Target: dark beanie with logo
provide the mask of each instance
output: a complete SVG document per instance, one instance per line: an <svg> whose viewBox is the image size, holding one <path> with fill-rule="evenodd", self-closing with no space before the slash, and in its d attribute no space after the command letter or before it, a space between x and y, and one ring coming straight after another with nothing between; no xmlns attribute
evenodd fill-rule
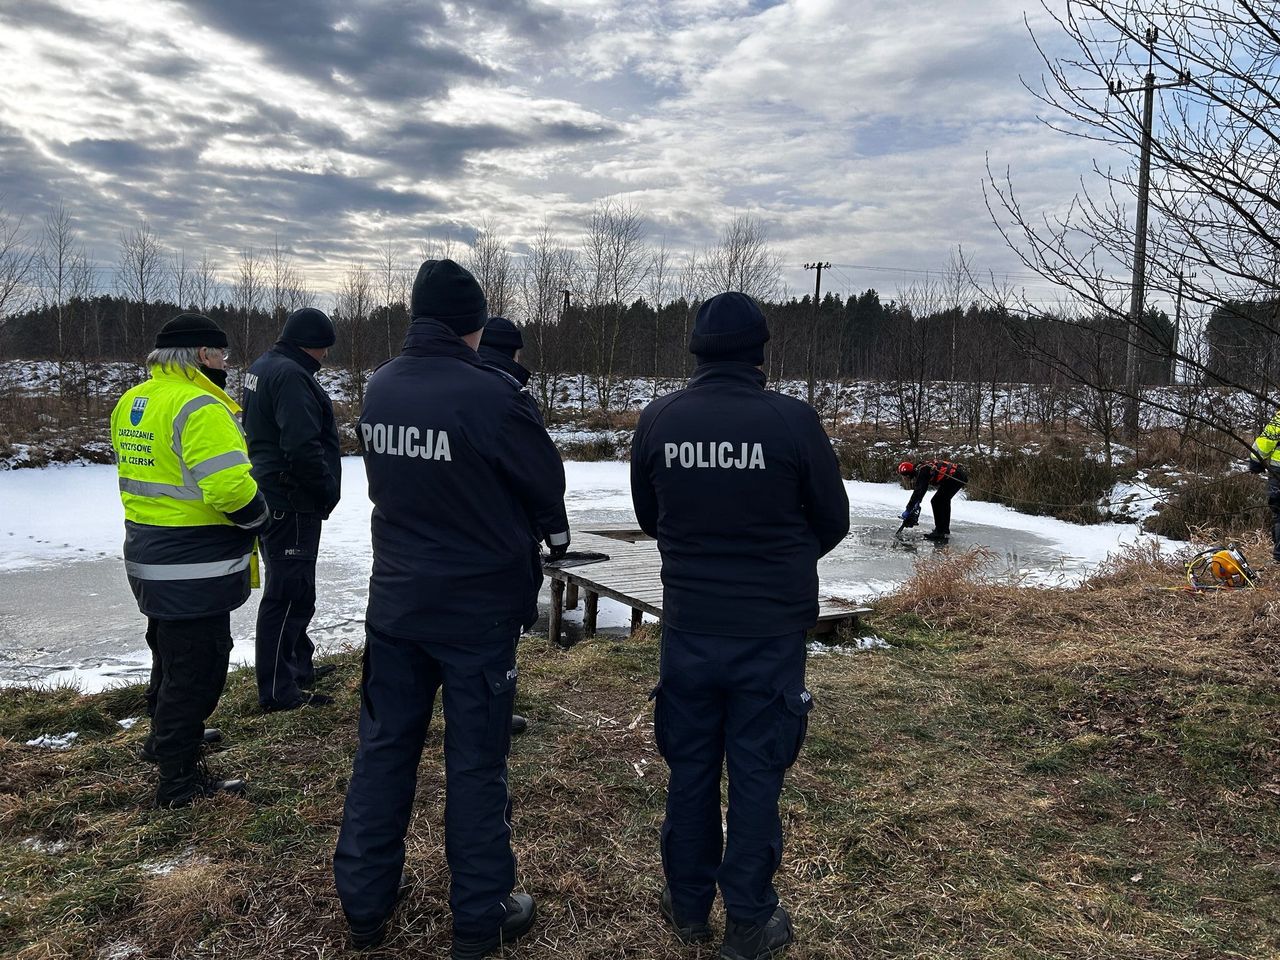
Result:
<svg viewBox="0 0 1280 960"><path fill-rule="evenodd" d="M756 300L743 293L734 291L715 295L702 304L696 316L689 348L698 358L699 363L726 361L744 362L759 366L764 363L764 345L770 338L765 318Z"/></svg>
<svg viewBox="0 0 1280 960"><path fill-rule="evenodd" d="M471 273L450 259L424 261L420 267L414 282L410 302L411 320L432 319L442 322L461 337L483 328L488 317L486 300L482 289Z"/></svg>
<svg viewBox="0 0 1280 960"><path fill-rule="evenodd" d="M492 349L514 359L516 352L522 349L524 345L521 332L511 320L498 316L490 318L485 325L481 343L482 347Z"/></svg>
<svg viewBox="0 0 1280 960"><path fill-rule="evenodd" d="M321 310L309 306L294 311L287 317L279 338L281 341L305 348L325 348L333 346L336 341L336 332L332 320Z"/></svg>
<svg viewBox="0 0 1280 960"><path fill-rule="evenodd" d="M154 344L155 349L190 347L208 347L225 349L228 345L228 339L225 332L211 318L195 313L182 313L167 321L157 333Z"/></svg>

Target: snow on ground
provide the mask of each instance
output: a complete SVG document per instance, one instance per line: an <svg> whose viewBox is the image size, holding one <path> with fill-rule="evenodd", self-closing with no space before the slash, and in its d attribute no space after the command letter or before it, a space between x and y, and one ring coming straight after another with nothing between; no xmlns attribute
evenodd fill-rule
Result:
<svg viewBox="0 0 1280 960"><path fill-rule="evenodd" d="M123 538L123 514L118 495L115 467L108 465L80 465L0 473L0 502L6 506L0 518L0 572L104 556L119 557ZM1077 525L1052 518L1024 514L1002 505L981 501L966 501L962 492L952 508L958 522L973 523L1033 534L1053 543L1072 556L1093 564L1143 536L1137 526L1130 524ZM628 464L619 462L566 463L567 489L566 504L572 526L588 520L599 523L601 513L619 513L618 523L632 519ZM323 549L367 558L371 554L366 480L360 458L348 457L343 462L343 499L324 529ZM907 495L898 484L846 481L852 515L883 516L888 524L900 512Z"/></svg>
<svg viewBox="0 0 1280 960"><path fill-rule="evenodd" d="M70 573L77 561L99 561L90 590L114 576L124 534L115 470L111 465L87 465L0 473L0 575L37 572L36 610L58 604L66 584L79 581ZM1113 552L1142 536L1134 524L1075 525L1051 518L1025 515L995 503L964 501L963 493L956 504L953 531L957 544L987 544L1005 561L1009 573L1025 584L1071 585ZM821 565L823 594L861 601L889 592L912 572L915 556L891 538L908 492L895 485L848 481L846 485L851 503L852 533ZM344 460L343 499L325 528L322 547L323 598L315 623L329 650L360 641L371 552L365 472L358 458ZM634 524L629 487L629 464L617 462L567 463L567 512L574 527L611 523ZM38 679L47 684L71 684L86 690L99 690L121 682L137 682L150 657L144 647L129 655L77 661L74 651ZM233 615L234 663L252 663L254 600ZM598 623L601 628L626 628L631 616L626 606L601 598ZM111 588L117 621L131 623L135 614L120 569L118 585ZM93 618L98 592L74 597L76 617ZM570 624L581 621L583 607L565 614Z"/></svg>
<svg viewBox="0 0 1280 960"><path fill-rule="evenodd" d="M45 734L27 741L25 746L61 751L69 750L79 736L78 732L68 732L60 735Z"/></svg>
<svg viewBox="0 0 1280 960"><path fill-rule="evenodd" d="M1109 493L1098 501L1098 507L1103 513L1126 517L1139 525L1157 512L1157 508L1169 495L1169 491L1159 489L1146 482L1148 475L1146 471L1139 471L1134 481L1118 481Z"/></svg>

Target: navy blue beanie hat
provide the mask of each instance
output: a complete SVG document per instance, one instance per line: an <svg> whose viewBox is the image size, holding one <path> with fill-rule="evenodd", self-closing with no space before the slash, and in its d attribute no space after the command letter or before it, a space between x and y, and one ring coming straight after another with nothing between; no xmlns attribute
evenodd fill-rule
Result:
<svg viewBox="0 0 1280 960"><path fill-rule="evenodd" d="M280 336L281 341L303 348L325 348L333 346L336 341L336 332L332 320L323 312L317 308L306 307L293 312L287 317Z"/></svg>
<svg viewBox="0 0 1280 960"><path fill-rule="evenodd" d="M228 339L224 331L211 319L200 314L190 313L182 313L167 321L157 333L154 343L156 349L180 347L208 347L226 349L228 345Z"/></svg>
<svg viewBox="0 0 1280 960"><path fill-rule="evenodd" d="M433 319L444 323L461 337L483 328L488 317L486 300L482 289L471 273L450 259L423 261L414 281L410 305L412 319Z"/></svg>
<svg viewBox="0 0 1280 960"><path fill-rule="evenodd" d="M512 321L504 317L490 317L485 326L480 346L495 350L514 359L516 352L523 349L524 344L521 332Z"/></svg>
<svg viewBox="0 0 1280 960"><path fill-rule="evenodd" d="M702 304L696 316L689 349L701 362L724 361L746 362L758 366L764 363L764 345L770 338L765 317L754 299L744 293L733 291L715 295Z"/></svg>

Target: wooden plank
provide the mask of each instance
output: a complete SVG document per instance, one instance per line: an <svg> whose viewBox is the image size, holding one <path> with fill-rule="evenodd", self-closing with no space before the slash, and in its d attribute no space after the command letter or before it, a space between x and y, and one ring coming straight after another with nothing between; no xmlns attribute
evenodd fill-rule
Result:
<svg viewBox="0 0 1280 960"><path fill-rule="evenodd" d="M553 578L551 585L551 600L548 627L548 635L551 642L561 646L562 614L562 609L564 585L563 581Z"/></svg>
<svg viewBox="0 0 1280 960"><path fill-rule="evenodd" d="M589 636L598 628L598 599L602 596L625 605L632 610L631 626L633 631L638 627L645 613L660 617L664 590L661 578L661 557L655 542L647 540L633 543L585 531L575 531L573 540L575 547L607 554L611 559L564 570L550 569L546 571L552 581L553 597L557 586L566 593L565 608L576 608L579 592L586 592L586 610L584 614L584 630ZM818 621L821 629L828 630L843 622L856 621L862 616L871 612L871 608L838 598L822 597L819 602ZM597 525L594 530L614 529L631 533L635 528L625 525Z"/></svg>

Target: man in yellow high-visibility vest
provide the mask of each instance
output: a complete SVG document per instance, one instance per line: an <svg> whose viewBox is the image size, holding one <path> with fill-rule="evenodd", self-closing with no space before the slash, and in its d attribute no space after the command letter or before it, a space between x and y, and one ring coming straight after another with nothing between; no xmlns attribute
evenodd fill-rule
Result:
<svg viewBox="0 0 1280 960"><path fill-rule="evenodd" d="M251 554L255 534L267 521L268 509L251 475L244 436L236 418L240 407L225 393L227 336L210 318L195 314L181 314L164 324L147 359L151 378L123 394L111 415L111 432L125 514L124 558L128 580L142 613L148 617L147 640L153 654L153 676L147 699L153 725L142 755L158 763L160 780L156 796L157 807L177 807L220 792L243 793L244 781L212 779L199 760L205 721L215 708L225 683L231 648L230 613L249 597Z"/></svg>
<svg viewBox="0 0 1280 960"><path fill-rule="evenodd" d="M1255 440L1249 463L1249 469L1256 473L1268 472L1268 503L1273 519L1273 560L1280 564L1280 448L1280 412L1278 412Z"/></svg>

